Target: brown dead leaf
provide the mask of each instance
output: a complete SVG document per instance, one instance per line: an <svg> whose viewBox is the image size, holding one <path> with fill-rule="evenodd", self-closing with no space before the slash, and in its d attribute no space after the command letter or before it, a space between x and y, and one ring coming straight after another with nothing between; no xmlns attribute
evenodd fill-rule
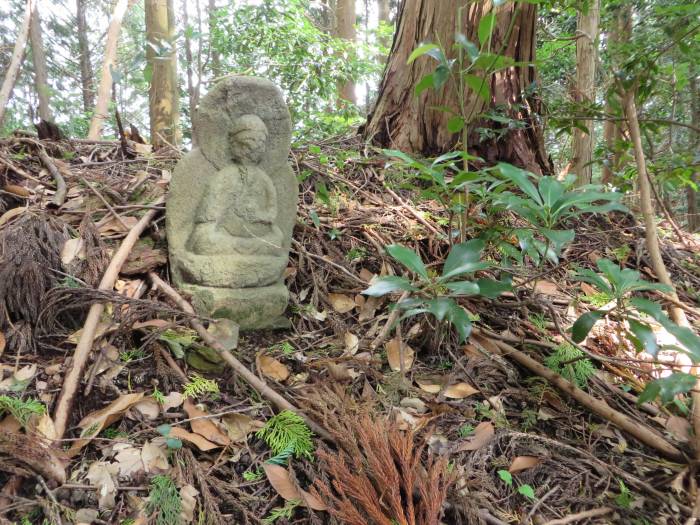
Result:
<svg viewBox="0 0 700 525"><path fill-rule="evenodd" d="M162 406L163 411L166 411L172 408L178 407L182 404L184 400L183 395L179 392L174 391L169 394L165 396L165 400Z"/></svg>
<svg viewBox="0 0 700 525"><path fill-rule="evenodd" d="M199 493L196 488L189 484L187 484L180 488L181 510L180 518L183 523L188 524L194 520L194 513L197 501L196 497L197 497Z"/></svg>
<svg viewBox="0 0 700 525"><path fill-rule="evenodd" d="M686 442L690 440L692 432L690 423L687 418L672 415L666 420L665 424L666 430L670 432L678 440Z"/></svg>
<svg viewBox="0 0 700 525"><path fill-rule="evenodd" d="M369 270L363 267L360 271L359 275L361 279L368 283L375 277L375 274Z"/></svg>
<svg viewBox="0 0 700 525"><path fill-rule="evenodd" d="M355 308L356 304L353 298L345 294L329 293L328 296L329 301L336 312L343 314L351 311Z"/></svg>
<svg viewBox="0 0 700 525"><path fill-rule="evenodd" d="M0 431L15 434L20 432L22 428L21 423L11 414L0 420Z"/></svg>
<svg viewBox="0 0 700 525"><path fill-rule="evenodd" d="M282 363L273 357L258 353L257 362L258 369L266 376L277 381L284 381L289 377L290 373L289 369Z"/></svg>
<svg viewBox="0 0 700 525"><path fill-rule="evenodd" d="M4 213L0 218L0 227L9 222L9 221L25 212L28 209L25 207L16 207L18 208L13 208Z"/></svg>
<svg viewBox="0 0 700 525"><path fill-rule="evenodd" d="M222 446L226 446L231 443L229 437L219 429L211 419L207 418L208 414L196 406L187 398L182 405L189 418L200 418L198 419L193 419L190 423L192 431L206 438L207 440Z"/></svg>
<svg viewBox="0 0 700 525"><path fill-rule="evenodd" d="M434 377L427 377L425 378L416 378L415 381L422 390L429 393L435 394L439 393L442 388L443 384L444 378Z"/></svg>
<svg viewBox="0 0 700 525"><path fill-rule="evenodd" d="M211 442L198 434L189 432L179 427L172 427L167 437L174 437L191 443L198 447L202 451L208 451L217 448L221 446Z"/></svg>
<svg viewBox="0 0 700 525"><path fill-rule="evenodd" d="M538 280L535 284L534 288L535 292L540 294L554 297L556 296L560 296L561 294L556 283L550 281L544 280Z"/></svg>
<svg viewBox="0 0 700 525"><path fill-rule="evenodd" d="M227 432L228 436L232 442L238 442L245 441L247 435L265 426L264 423L256 420L242 413L235 413L223 416L222 420Z"/></svg>
<svg viewBox="0 0 700 525"><path fill-rule="evenodd" d="M99 233L104 235L112 233L126 233L135 226L138 221L137 217L127 216L121 216L122 221L117 220L116 217L111 217L101 224L98 228ZM126 225L126 228L123 226Z"/></svg>
<svg viewBox="0 0 700 525"><path fill-rule="evenodd" d="M387 353L387 358L390 368L395 371L401 371L401 349L403 349L403 370L405 371L409 370L413 363L415 355L415 351L411 347L399 340L400 339L396 337L385 344L385 349Z"/></svg>
<svg viewBox="0 0 700 525"><path fill-rule="evenodd" d="M294 483L288 470L281 466L268 463L262 464L269 482L281 497L286 500L300 500L305 506L318 511L328 510L326 506L320 499L306 491L298 488Z"/></svg>
<svg viewBox="0 0 700 525"><path fill-rule="evenodd" d="M469 440L457 447L457 452L468 451L474 451L480 449L489 443L495 435L495 428L491 422L481 422L476 428L473 435L469 439Z"/></svg>
<svg viewBox="0 0 700 525"><path fill-rule="evenodd" d="M97 487L97 491L99 507L105 509L113 508L115 504L115 497L117 492L117 488L114 477L119 473L119 465L103 461L94 461L89 468L86 477L92 486Z"/></svg>
<svg viewBox="0 0 700 525"><path fill-rule="evenodd" d="M72 451L77 451L89 442L95 436L105 428L115 421L121 418L126 411L143 398L144 394L143 392L127 394L121 396L104 408L86 415L77 425L82 429L80 437L84 439L76 441L71 448Z"/></svg>
<svg viewBox="0 0 700 525"><path fill-rule="evenodd" d="M145 470L142 458L142 451L128 443L118 443L113 446L113 450L116 450L115 460L119 468L119 475L129 477L144 471Z"/></svg>
<svg viewBox="0 0 700 525"><path fill-rule="evenodd" d="M383 302L383 298L377 297L372 296L367 298L360 308L358 319L360 323L374 318L377 311Z"/></svg>
<svg viewBox="0 0 700 525"><path fill-rule="evenodd" d="M596 288L595 288L587 283L583 282L581 283L580 284L580 288L583 293L588 296L591 296L596 294L597 292Z"/></svg>
<svg viewBox="0 0 700 525"><path fill-rule="evenodd" d="M350 369L347 365L340 363L341 364L330 362L325 366L328 370L330 375L334 380L339 381L352 381L358 374L354 370Z"/></svg>
<svg viewBox="0 0 700 525"><path fill-rule="evenodd" d="M50 440L54 440L58 438L54 424L54 423L51 417L48 413L45 413L40 416L34 416L29 419L28 429L35 432L44 437Z"/></svg>
<svg viewBox="0 0 700 525"><path fill-rule="evenodd" d="M356 354L359 348L359 338L349 331L344 333L344 338L345 350L343 355L348 356L352 356ZM0 353L1 355L1 348Z"/></svg>
<svg viewBox="0 0 700 525"><path fill-rule="evenodd" d="M31 196L31 192L28 188L21 186L12 184L8 184L0 188L4 191L10 193L19 197L27 198Z"/></svg>
<svg viewBox="0 0 700 525"><path fill-rule="evenodd" d="M518 456L514 458L509 468L508 467L508 472L512 473L516 473L524 470L532 468L536 466L541 463L541 459L537 457L533 456Z"/></svg>
<svg viewBox="0 0 700 525"><path fill-rule="evenodd" d="M469 384L462 382L448 386L445 390L443 395L447 398L456 399L463 399L472 395L480 391Z"/></svg>
<svg viewBox="0 0 700 525"><path fill-rule="evenodd" d="M160 406L156 400L150 397L142 400L135 404L133 408L141 414L148 420L154 420L158 418L160 414Z"/></svg>
<svg viewBox="0 0 700 525"><path fill-rule="evenodd" d="M165 449L166 446L158 445L151 440L143 445L141 452L141 458L146 473L158 473L167 471L170 467Z"/></svg>
<svg viewBox="0 0 700 525"><path fill-rule="evenodd" d="M82 260L86 259L85 244L82 238L73 238L66 241L63 246L60 256L62 264L66 269L76 258Z"/></svg>

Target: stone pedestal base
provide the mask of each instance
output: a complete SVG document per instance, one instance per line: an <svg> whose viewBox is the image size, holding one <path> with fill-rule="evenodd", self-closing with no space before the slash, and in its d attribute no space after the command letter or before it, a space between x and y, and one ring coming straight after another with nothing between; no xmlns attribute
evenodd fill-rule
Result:
<svg viewBox="0 0 700 525"><path fill-rule="evenodd" d="M234 289L209 287L187 284L182 284L179 288L184 292L192 296L192 302L195 309L199 314L216 318L228 318L239 324L241 330L247 330L269 328L289 328L289 321L283 317L288 301L288 291L283 282L269 286L263 287Z"/></svg>

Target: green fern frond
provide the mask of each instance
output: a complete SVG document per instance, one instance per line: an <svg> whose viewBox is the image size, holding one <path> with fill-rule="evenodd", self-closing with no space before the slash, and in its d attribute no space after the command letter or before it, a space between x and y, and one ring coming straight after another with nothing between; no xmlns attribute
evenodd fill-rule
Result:
<svg viewBox="0 0 700 525"><path fill-rule="evenodd" d="M181 521L182 502L177 488L173 479L166 475L157 475L151 480L149 496L146 505L146 512L150 515L155 513L154 521L155 525L179 525Z"/></svg>
<svg viewBox="0 0 700 525"><path fill-rule="evenodd" d="M594 375L596 369L591 361L585 357L585 354L577 348L567 343L559 345L552 354L545 359L545 365L549 368L580 388L586 388L589 379Z"/></svg>
<svg viewBox="0 0 700 525"><path fill-rule="evenodd" d="M301 500L290 500L285 503L284 507L277 507L271 510L270 515L266 517L261 522L266 525L271 525L275 523L275 521L281 518L286 518L287 520L291 520L294 510L301 504Z"/></svg>
<svg viewBox="0 0 700 525"><path fill-rule="evenodd" d="M44 414L46 410L44 405L37 400L31 399L24 401L18 398L5 395L0 395L0 415L8 411L22 426L26 425L30 417L35 414L40 416Z"/></svg>
<svg viewBox="0 0 700 525"><path fill-rule="evenodd" d="M256 433L257 437L264 440L276 456L281 455L289 450L298 458L303 457L312 458L312 454L314 450L314 445L312 440L313 434L301 417L295 413L290 411L284 411L269 419L263 428Z"/></svg>
<svg viewBox="0 0 700 525"><path fill-rule="evenodd" d="M207 394L213 394L218 395L220 392L218 385L215 381L205 378L195 372L190 376L190 380L183 388L183 396L185 399L190 398L197 398Z"/></svg>

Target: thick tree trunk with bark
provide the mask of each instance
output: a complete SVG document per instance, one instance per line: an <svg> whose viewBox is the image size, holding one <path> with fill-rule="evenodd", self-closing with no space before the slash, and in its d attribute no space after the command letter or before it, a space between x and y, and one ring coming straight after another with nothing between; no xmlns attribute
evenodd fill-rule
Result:
<svg viewBox="0 0 700 525"><path fill-rule="evenodd" d="M88 134L88 139L97 140L101 139L104 122L107 118L108 114L109 101L111 97L112 85L111 69L116 68L117 52L117 48L123 19L128 9L135 0L117 0L108 28L100 82L97 94L97 99Z"/></svg>
<svg viewBox="0 0 700 525"><path fill-rule="evenodd" d="M457 28L470 42L478 42L478 21L492 9L492 2L473 2L463 7L461 20L457 22L458 11L465 3L458 0L404 0L399 7L396 31L389 60L382 81L377 102L364 130L365 138L380 146L429 155L444 153L454 147L462 137L446 129L450 114L434 108L447 107L460 114L455 86L446 85L442 90L428 89L418 97L414 97L415 86L435 69L435 62L429 57L422 57L407 66L407 60L411 52L423 42L439 42L451 55ZM551 173L552 165L545 152L541 124L537 116L541 103L533 97L524 99L521 94L532 87L536 80L534 67L518 65L493 73L488 80L491 96L488 104L472 91L465 87L465 107L470 109L471 117L467 123L468 150L484 158L487 162L506 161L538 173ZM496 53L510 57L517 63L533 62L535 58L536 5L522 2L508 2L496 9L496 20L491 39L491 49ZM495 107L505 108L507 116L524 125L509 130L503 129L498 139L481 139L479 128L503 128L508 126L478 117L485 111Z"/></svg>
<svg viewBox="0 0 700 525"><path fill-rule="evenodd" d="M210 45L212 41L211 35L215 29L215 17L214 15L217 9L215 0L208 0L208 20L210 37L209 41L211 57L211 67L214 78L219 78L222 74L221 60L220 53Z"/></svg>
<svg viewBox="0 0 700 525"><path fill-rule="evenodd" d="M35 86L39 102L38 114L40 118L46 121L51 121L52 117L50 109L50 103L46 57L43 42L40 16L38 9L38 1L33 4L33 12L30 24L30 37L32 57L35 77Z"/></svg>
<svg viewBox="0 0 700 525"><path fill-rule="evenodd" d="M27 0L23 21L20 27L9 65L6 71L0 91L0 127L2 124L6 108L14 88L23 58L28 37L34 2L31 0Z"/></svg>
<svg viewBox="0 0 700 525"><path fill-rule="evenodd" d="M76 0L76 15L78 35L80 74L82 91L83 107L87 114L95 108L93 74L88 37L88 29L86 19L86 0Z"/></svg>
<svg viewBox="0 0 700 525"><path fill-rule="evenodd" d="M355 26L356 18L356 11L355 0L338 0L336 10L336 36L351 43L355 42L356 36ZM339 98L355 105L357 101L354 82L350 80L339 85Z"/></svg>
<svg viewBox="0 0 700 525"><path fill-rule="evenodd" d="M152 75L149 92L149 111L151 134L151 142L155 150L166 144L177 144L179 140L179 106L177 85L175 27L172 0L146 0L145 4L147 41L146 58L152 69Z"/></svg>
<svg viewBox="0 0 700 525"><path fill-rule="evenodd" d="M599 0L593 0L588 3L588 11L579 13L577 25L576 55L577 59L576 94L577 103L589 104L595 101L595 78L597 57L598 31L600 10ZM594 120L584 120L582 123L587 132L577 128L574 130L573 143L573 160L574 170L577 176L577 184L582 185L592 183L592 167L594 136Z"/></svg>

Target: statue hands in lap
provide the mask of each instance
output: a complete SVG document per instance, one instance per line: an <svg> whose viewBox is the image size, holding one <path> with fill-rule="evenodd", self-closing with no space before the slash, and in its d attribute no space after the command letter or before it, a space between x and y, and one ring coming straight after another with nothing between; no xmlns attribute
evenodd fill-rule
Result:
<svg viewBox="0 0 700 525"><path fill-rule="evenodd" d="M267 128L262 120L254 115L243 115L235 121L229 136L232 164L218 171L207 188L205 195L196 210L194 219L195 225L188 243L189 250L193 253L203 255L230 254L253 255L284 255L282 244L282 234L275 222L277 215L277 201L276 190L271 180L259 164L264 153L268 134Z"/></svg>

